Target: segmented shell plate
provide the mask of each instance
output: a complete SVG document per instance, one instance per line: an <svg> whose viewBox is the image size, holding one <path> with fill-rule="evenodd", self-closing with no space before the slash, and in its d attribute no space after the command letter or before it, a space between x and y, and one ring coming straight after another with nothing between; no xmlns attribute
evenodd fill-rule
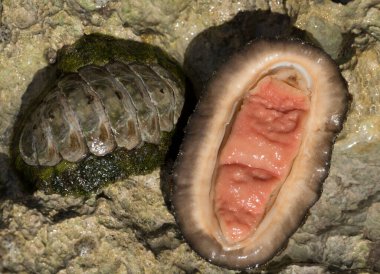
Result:
<svg viewBox="0 0 380 274"><path fill-rule="evenodd" d="M53 166L59 163L62 159L72 162L78 162L90 154L102 156L111 152L117 147L122 147L129 150L141 146L144 142L156 144L160 143L161 131L168 132L172 131L180 115L184 101L183 91L172 74L159 65L148 65L138 62L126 63L114 61L102 66L90 65L80 68L77 73L68 74L59 79L56 84L35 109L27 118L23 126L19 142L20 153L23 160L30 166Z"/></svg>

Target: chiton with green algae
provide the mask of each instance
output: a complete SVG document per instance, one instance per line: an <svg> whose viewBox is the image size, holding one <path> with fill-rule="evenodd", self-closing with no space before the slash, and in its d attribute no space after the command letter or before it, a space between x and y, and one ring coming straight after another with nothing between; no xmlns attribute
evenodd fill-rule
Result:
<svg viewBox="0 0 380 274"><path fill-rule="evenodd" d="M184 77L177 62L159 48L151 45L134 41L120 39L100 34L84 35L75 43L60 50L57 58L55 78L26 109L22 110L15 125L12 153L15 167L25 182L33 189L41 189L48 193L73 194L87 194L113 181L137 174L147 174L162 164L171 142L184 102Z"/></svg>

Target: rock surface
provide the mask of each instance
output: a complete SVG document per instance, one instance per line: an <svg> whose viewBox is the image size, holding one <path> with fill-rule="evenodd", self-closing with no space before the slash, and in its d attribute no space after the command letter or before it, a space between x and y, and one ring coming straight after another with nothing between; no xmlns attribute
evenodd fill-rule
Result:
<svg viewBox="0 0 380 274"><path fill-rule="evenodd" d="M85 33L99 32L123 38L128 38L151 43L162 47L185 65L198 91L202 88L217 67L231 54L248 40L273 30L285 37L295 33L325 49L339 64L353 98L347 121L334 149L330 175L327 179L320 199L311 210L303 226L297 230L284 250L261 270L265 272L298 273L327 273L342 271L380 272L380 90L380 6L377 0L329 1L262 0L252 1L194 1L60 0L3 0L1 7L0 42L0 242L0 273L30 272L38 273L234 273L210 264L198 257L183 240L172 215L167 208L161 191L168 179L158 170L147 176L139 176L110 185L86 199L68 196L48 195L38 192L32 195L21 192L16 186L17 178L9 167L8 152L13 124L19 108L22 96L35 73L54 60L56 51L64 45L72 43ZM263 21L250 19L258 10L281 14L290 29L279 29L277 20ZM201 49L195 55L192 48ZM253 28L256 34L248 35Z"/></svg>

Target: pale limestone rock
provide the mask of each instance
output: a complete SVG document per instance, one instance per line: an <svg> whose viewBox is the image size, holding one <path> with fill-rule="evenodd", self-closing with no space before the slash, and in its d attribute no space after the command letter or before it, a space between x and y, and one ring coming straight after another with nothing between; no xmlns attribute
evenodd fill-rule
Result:
<svg viewBox="0 0 380 274"><path fill-rule="evenodd" d="M158 170L147 176L140 176L111 185L88 198L53 195L46 195L41 192L26 195L13 186L17 179L7 167L10 163L6 158L11 140L11 131L23 94L37 71L46 66L56 50L73 42L85 33L100 32L123 38L149 42L162 47L181 62L190 60L184 54L190 42L204 31L233 19L239 11L251 12L259 10L269 10L289 16L295 27L303 30L339 62L353 99L348 119L335 147L330 175L325 183L321 198L311 210L304 224L291 238L287 247L266 268L269 272L294 273L328 273L339 270L371 272L380 271L379 259L380 251L379 217L380 187L379 181L380 127L380 8L376 0L350 1L344 5L325 0L307 1L242 0L238 1L179 1L149 0L143 1L69 0L3 0L0 31L0 154L0 190L2 194L0 209L0 272L73 273L196 273L234 273L228 270L216 267L199 258L182 239L173 217L165 205L160 188L160 175ZM225 37L236 37L249 32L251 25L245 25L246 30L236 31L245 26L238 23L226 28ZM215 67L202 60L191 59L194 67L204 67L201 77L204 82ZM217 61L220 44L214 43L215 48L209 58ZM314 265L300 266L305 263Z"/></svg>

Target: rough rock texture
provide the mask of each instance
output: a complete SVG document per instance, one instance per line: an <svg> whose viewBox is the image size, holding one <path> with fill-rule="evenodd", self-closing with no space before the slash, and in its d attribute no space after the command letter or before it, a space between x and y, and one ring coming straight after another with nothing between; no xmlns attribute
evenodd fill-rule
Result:
<svg viewBox="0 0 380 274"><path fill-rule="evenodd" d="M289 241L288 246L269 264L263 268L263 272L300 273L328 273L347 270L366 272L380 272L380 155L380 2L375 0L331 1L325 0L298 1L294 0L190 1L146 0L142 1L112 0L3 0L1 4L0 47L0 273L28 272L37 273L226 273L233 272L218 268L199 258L183 241L172 216L165 205L161 189L165 189L168 177L156 170L152 175L136 177L111 185L86 199L69 196L48 195L38 192L31 195L17 189L17 178L9 168L8 153L13 123L21 102L21 97L36 72L54 60L56 50L73 42L85 33L98 32L148 42L161 46L186 66L196 88L201 89L218 66L231 54L249 39L266 34L275 26L273 33L300 36L324 48L339 64L353 97L348 119L335 147L330 175L327 179L320 199L311 210L304 224ZM250 19L259 10L265 10L289 16L286 23L300 30L278 29L278 20L264 21ZM253 28L256 34L248 35Z"/></svg>

